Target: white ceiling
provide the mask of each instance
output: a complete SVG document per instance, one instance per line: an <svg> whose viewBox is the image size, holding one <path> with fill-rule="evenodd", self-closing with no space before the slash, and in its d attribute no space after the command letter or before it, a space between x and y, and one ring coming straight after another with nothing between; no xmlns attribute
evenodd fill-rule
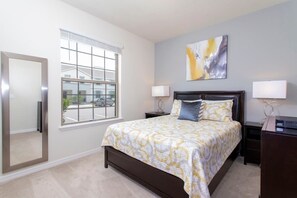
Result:
<svg viewBox="0 0 297 198"><path fill-rule="evenodd" d="M171 38L212 25L219 23L274 5L288 1L289 0L62 0L71 5L87 12L133 33L152 41L157 42Z"/></svg>

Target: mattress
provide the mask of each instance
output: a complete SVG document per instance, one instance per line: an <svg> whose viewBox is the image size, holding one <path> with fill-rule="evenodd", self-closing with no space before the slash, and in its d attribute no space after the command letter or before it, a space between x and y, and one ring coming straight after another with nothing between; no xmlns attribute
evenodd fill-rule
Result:
<svg viewBox="0 0 297 198"><path fill-rule="evenodd" d="M110 125L107 129L102 142L102 146L111 146L116 149L123 152L132 157L161 170L181 178L184 182L184 189L189 195L189 197L201 197L206 198L210 197L208 185L214 176L240 141L241 139L241 127L240 123L236 121L226 122L203 120L195 122L184 120L179 120L174 116L169 115L147 119L124 122Z"/></svg>

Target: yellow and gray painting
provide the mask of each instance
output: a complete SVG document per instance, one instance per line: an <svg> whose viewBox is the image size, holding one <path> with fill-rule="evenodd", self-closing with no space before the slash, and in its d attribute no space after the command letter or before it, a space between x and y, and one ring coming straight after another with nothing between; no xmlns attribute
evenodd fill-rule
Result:
<svg viewBox="0 0 297 198"><path fill-rule="evenodd" d="M202 41L187 45L186 52L186 80L192 80L213 79L222 79L226 78L227 74L227 58L228 36L226 35L221 36Z"/></svg>

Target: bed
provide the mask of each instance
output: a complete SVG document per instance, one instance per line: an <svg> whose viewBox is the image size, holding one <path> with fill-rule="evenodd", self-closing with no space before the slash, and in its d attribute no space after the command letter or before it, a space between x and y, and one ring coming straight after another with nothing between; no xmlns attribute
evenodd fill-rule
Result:
<svg viewBox="0 0 297 198"><path fill-rule="evenodd" d="M244 91L193 91L189 92L174 92L174 99L187 100L195 100L199 99L210 100L233 100L232 113L232 119L238 122L233 122L228 125L218 125L218 123L211 123L207 121L203 121L198 124L189 121L182 122L170 116L165 116L143 120L127 122L119 124L107 129L111 139L115 139L121 133L121 137L113 145L104 140L103 145L105 148L105 167L111 166L145 186L162 197L189 197L189 193L193 197L208 197L215 189L239 153L241 139L237 139L234 145L225 148L230 151L218 149L206 149L211 151L215 159L211 159L211 166L208 164L204 165L204 152L202 148L198 149L192 149L193 153L185 153L185 155L179 155L179 153L184 151L186 146L189 151L192 147L191 138L198 141L203 140L189 132L193 128L198 131L201 127L222 131L218 128L225 128L234 134L234 126L238 130L241 137L241 130L240 125L243 126L244 116ZM183 134L188 140L185 145L182 142L180 147L171 148L170 152L166 153L164 149L167 144L159 146L156 142L163 138L163 142L167 129L171 143L176 146L180 133L175 128L182 128ZM150 139L144 141L152 142L161 148L154 149L154 156L147 154L151 147L143 141L142 136L146 136ZM137 136L135 140L139 145L143 144L143 148L136 149L138 145L134 148L120 146L125 145L125 141L133 140ZM158 135L158 126L162 126L162 133ZM200 171L201 167L208 167L207 171ZM177 163L172 163L171 158L178 161ZM217 150L221 152L222 156L216 154ZM231 143L223 141L225 146ZM171 155L165 159L163 155ZM155 152L155 150L163 150L162 152ZM218 160L218 165L212 162ZM191 155L195 156L198 151L198 158ZM234 135L227 135L234 138ZM119 131L118 134L112 132ZM185 165L185 160L189 165ZM146 152L141 151L145 148ZM131 131L126 134L125 131ZM222 154L229 153L225 156ZM138 132L141 128L142 132ZM200 161L196 161L199 157ZM215 133L210 133L210 136ZM229 125L235 125L230 127Z"/></svg>

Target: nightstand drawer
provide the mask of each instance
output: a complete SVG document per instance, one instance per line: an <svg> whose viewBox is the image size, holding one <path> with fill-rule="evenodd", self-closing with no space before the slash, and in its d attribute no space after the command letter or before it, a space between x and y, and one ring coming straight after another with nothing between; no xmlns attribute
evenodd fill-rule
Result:
<svg viewBox="0 0 297 198"><path fill-rule="evenodd" d="M249 149L256 150L260 151L260 141L258 140L247 139L246 142L246 149Z"/></svg>
<svg viewBox="0 0 297 198"><path fill-rule="evenodd" d="M246 138L251 139L255 139L260 140L261 135L261 131L259 129L253 128L248 128L247 131L248 129L246 136Z"/></svg>

